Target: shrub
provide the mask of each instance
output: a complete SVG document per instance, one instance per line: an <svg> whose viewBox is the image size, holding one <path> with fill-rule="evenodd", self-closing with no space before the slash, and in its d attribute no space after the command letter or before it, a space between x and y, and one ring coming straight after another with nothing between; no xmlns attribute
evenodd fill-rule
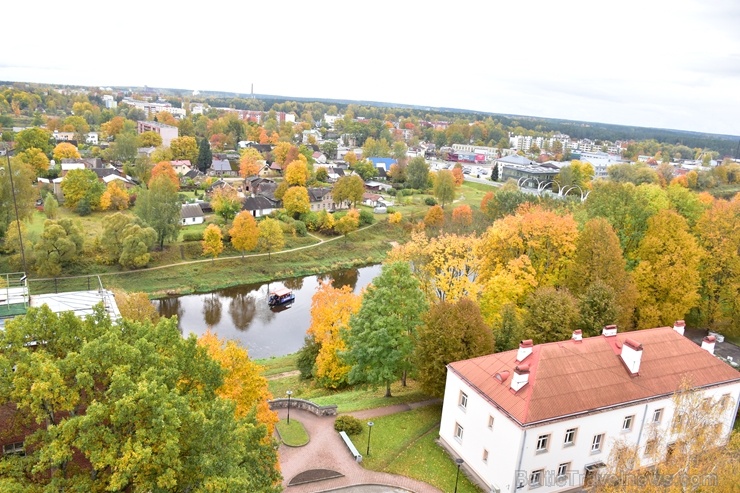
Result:
<svg viewBox="0 0 740 493"><path fill-rule="evenodd" d="M437 205L437 202L435 198L431 197L428 197L424 199L424 203L429 206L433 206Z"/></svg>
<svg viewBox="0 0 740 493"><path fill-rule="evenodd" d="M374 215L369 211L364 209L360 211L359 219L360 221L360 226L370 225L374 223L375 221Z"/></svg>
<svg viewBox="0 0 740 493"><path fill-rule="evenodd" d="M300 372L300 377L303 379L310 379L314 377L314 370L315 362L320 350L320 345L316 342L312 336L306 336L304 339L304 345L298 352L297 360L296 364Z"/></svg>
<svg viewBox="0 0 740 493"><path fill-rule="evenodd" d="M334 425L335 431L345 431L349 435L355 435L360 434L363 430L363 425L361 420L352 416L348 415L343 415L336 418Z"/></svg>
<svg viewBox="0 0 740 493"><path fill-rule="evenodd" d="M196 241L202 241L203 239L203 231L185 231L183 234L183 241L187 242Z"/></svg>
<svg viewBox="0 0 740 493"><path fill-rule="evenodd" d="M296 220L295 222L294 220L294 225L296 233L298 236L303 237L307 236L307 228L306 224L302 221Z"/></svg>
<svg viewBox="0 0 740 493"><path fill-rule="evenodd" d="M92 209L90 203L87 198L82 198L84 199L79 200L76 208L76 212L81 216L86 216L91 214Z"/></svg>
<svg viewBox="0 0 740 493"><path fill-rule="evenodd" d="M397 192L395 189L389 189L387 192L388 194L392 196L396 196Z"/></svg>

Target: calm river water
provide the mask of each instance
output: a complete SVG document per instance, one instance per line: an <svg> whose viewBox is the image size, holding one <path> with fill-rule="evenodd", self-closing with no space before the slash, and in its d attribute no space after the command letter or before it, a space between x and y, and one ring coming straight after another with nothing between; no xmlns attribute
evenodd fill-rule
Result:
<svg viewBox="0 0 740 493"><path fill-rule="evenodd" d="M238 340L248 351L251 358L257 359L294 353L301 348L310 322L311 299L321 280L332 280L335 287L350 285L357 293L381 272L380 264L356 269L347 269L320 275L263 284L243 285L207 293L164 298L153 301L161 316L178 316L179 325L184 335L191 333L202 335L209 326L220 338ZM292 289L297 298L290 308L270 309L267 303L268 291L285 286Z"/></svg>

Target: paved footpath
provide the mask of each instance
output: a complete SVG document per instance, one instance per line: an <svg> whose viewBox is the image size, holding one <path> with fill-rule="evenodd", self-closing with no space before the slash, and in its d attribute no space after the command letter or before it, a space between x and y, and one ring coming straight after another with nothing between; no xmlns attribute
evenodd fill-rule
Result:
<svg viewBox="0 0 740 493"><path fill-rule="evenodd" d="M335 490L338 493L442 493L440 490L424 482L401 476L367 470L355 461L337 432L333 429L334 417L319 417L307 411L292 409L291 416L299 420L307 429L310 439L308 446L293 448L281 444L279 448L280 466L284 478L283 485L285 493L315 493ZM402 404L351 413L356 417L362 420L410 410L439 402L439 399L409 404ZM288 482L297 474L312 469L329 469L342 473L344 477L288 487ZM282 420L287 416L287 409L279 409L278 414Z"/></svg>

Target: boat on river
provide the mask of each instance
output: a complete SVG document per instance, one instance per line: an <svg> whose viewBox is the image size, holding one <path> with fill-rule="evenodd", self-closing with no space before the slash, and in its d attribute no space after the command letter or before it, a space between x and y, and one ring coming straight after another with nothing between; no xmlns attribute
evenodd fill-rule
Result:
<svg viewBox="0 0 740 493"><path fill-rule="evenodd" d="M268 305L271 307L285 306L291 303L295 300L295 295L291 289L285 288L281 288L270 292L268 299Z"/></svg>

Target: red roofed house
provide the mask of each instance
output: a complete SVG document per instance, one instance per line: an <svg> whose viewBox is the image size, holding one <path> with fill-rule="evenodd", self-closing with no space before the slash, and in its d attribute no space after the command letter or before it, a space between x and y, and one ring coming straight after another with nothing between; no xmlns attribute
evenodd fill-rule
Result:
<svg viewBox="0 0 740 493"><path fill-rule="evenodd" d="M615 326L606 326L601 336L583 338L577 330L571 340L536 345L524 340L518 349L451 363L448 368L440 430L440 442L451 454L464 460L464 470L479 483L487 485L485 491L521 493L534 489L539 493L563 491L582 486L609 463L610 451L615 443L635 447L639 451L641 467L652 464L656 457L666 457L675 438L671 431L675 412L673 397L686 378L714 410L718 402L727 403L724 413L715 417L722 425L720 440L726 440L731 432L740 395L740 372L713 356L714 338L708 336L700 347L683 335L683 322L677 322L674 328L665 327L618 334ZM668 437L657 453L652 449L659 443L650 436Z"/></svg>

